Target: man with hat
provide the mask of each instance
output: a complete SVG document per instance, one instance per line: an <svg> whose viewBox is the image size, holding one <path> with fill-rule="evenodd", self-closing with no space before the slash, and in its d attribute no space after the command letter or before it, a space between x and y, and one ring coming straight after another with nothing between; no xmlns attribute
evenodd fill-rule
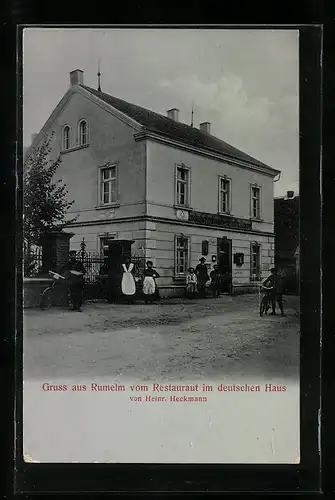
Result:
<svg viewBox="0 0 335 500"><path fill-rule="evenodd" d="M271 288L270 297L271 299L272 311L271 315L275 315L276 303L277 301L281 314L281 316L285 316L283 305L283 285L281 277L276 268L270 269L271 275L263 281L263 286Z"/></svg>
<svg viewBox="0 0 335 500"><path fill-rule="evenodd" d="M197 277L197 283L199 295L202 298L204 298L206 294L206 284L209 279L208 270L206 263L205 265L206 260L203 256L199 259L200 263L196 266L195 272Z"/></svg>
<svg viewBox="0 0 335 500"><path fill-rule="evenodd" d="M69 255L68 272L68 276L70 296L72 305L72 309L76 311L81 311L81 308L83 300L84 276L87 273L81 261L76 258L76 251L70 251Z"/></svg>

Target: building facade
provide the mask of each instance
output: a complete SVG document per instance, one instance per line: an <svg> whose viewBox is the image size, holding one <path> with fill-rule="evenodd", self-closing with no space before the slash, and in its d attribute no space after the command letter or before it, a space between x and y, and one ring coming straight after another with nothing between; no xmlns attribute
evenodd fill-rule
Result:
<svg viewBox="0 0 335 500"><path fill-rule="evenodd" d="M60 154L62 160L56 175L66 183L70 199L75 200L68 217L78 216L70 228L75 234L71 240L72 249L78 250L84 237L87 251L100 252L108 244L116 240L132 240L132 253L153 261L160 275L160 285L167 295L178 293L183 285L188 267L197 265L201 256L205 257L210 268L217 263L223 274L230 274L234 291L251 290L274 263L274 181L279 172L225 143L211 134L209 123L201 123L199 129L178 122L178 109L171 110L164 116L126 102L84 85L82 71L76 70L70 73L70 88L53 112L39 134L35 138L27 155L48 135L53 132L52 154L56 159Z"/></svg>
<svg viewBox="0 0 335 500"><path fill-rule="evenodd" d="M300 287L300 256L299 233L299 196L292 191L288 191L286 196L275 198L274 202L275 254L275 263L284 279L284 285L286 293L290 293L294 294L299 293Z"/></svg>

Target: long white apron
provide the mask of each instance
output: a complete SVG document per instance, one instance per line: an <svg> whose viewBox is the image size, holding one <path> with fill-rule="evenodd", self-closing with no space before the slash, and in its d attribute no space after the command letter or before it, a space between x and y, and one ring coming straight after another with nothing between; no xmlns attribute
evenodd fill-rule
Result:
<svg viewBox="0 0 335 500"><path fill-rule="evenodd" d="M125 295L134 295L136 291L136 287L134 278L131 272L134 266L131 262L128 269L127 269L125 264L122 265L124 272L122 277L121 286L122 293Z"/></svg>
<svg viewBox="0 0 335 500"><path fill-rule="evenodd" d="M156 284L154 278L149 276L147 276L144 278L143 287L143 293L146 295L152 295L155 293L156 289Z"/></svg>

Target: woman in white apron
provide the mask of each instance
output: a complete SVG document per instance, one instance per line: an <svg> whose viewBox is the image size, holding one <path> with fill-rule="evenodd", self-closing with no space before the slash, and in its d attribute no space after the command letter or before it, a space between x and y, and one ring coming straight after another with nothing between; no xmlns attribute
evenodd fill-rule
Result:
<svg viewBox="0 0 335 500"><path fill-rule="evenodd" d="M123 272L121 283L121 290L124 296L125 295L128 299L128 303L133 303L133 297L135 294L136 290L136 286L134 278L132 274L133 269L135 264L131 263L131 262L129 258L127 257L124 264L122 264Z"/></svg>
<svg viewBox="0 0 335 500"><path fill-rule="evenodd" d="M156 280L159 276L158 272L157 271L153 269L153 265L152 261L147 261L147 267L144 271L143 289L143 293L145 298L145 301L146 305L149 301L152 303L156 295L157 298L157 289Z"/></svg>

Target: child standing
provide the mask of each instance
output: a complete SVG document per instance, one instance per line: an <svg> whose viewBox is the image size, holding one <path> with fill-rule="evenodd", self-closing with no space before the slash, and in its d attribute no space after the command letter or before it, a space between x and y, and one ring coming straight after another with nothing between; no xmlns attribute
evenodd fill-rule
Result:
<svg viewBox="0 0 335 500"><path fill-rule="evenodd" d="M186 290L187 294L190 298L194 298L196 294L197 288L197 277L195 271L193 267L188 268L188 273L186 276Z"/></svg>

